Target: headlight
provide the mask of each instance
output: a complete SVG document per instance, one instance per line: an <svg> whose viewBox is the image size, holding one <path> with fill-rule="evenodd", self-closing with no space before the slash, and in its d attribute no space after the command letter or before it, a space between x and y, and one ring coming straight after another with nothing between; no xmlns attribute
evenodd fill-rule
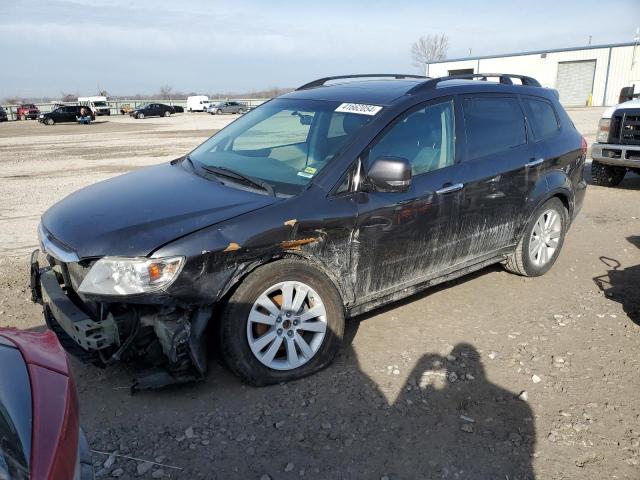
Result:
<svg viewBox="0 0 640 480"><path fill-rule="evenodd" d="M610 125L611 119L607 118L603 118L599 121L597 137L597 142L604 143L608 142L609 136Z"/></svg>
<svg viewBox="0 0 640 480"><path fill-rule="evenodd" d="M78 288L81 293L111 295L128 295L148 292L160 289L169 285L179 274L184 263L185 257L180 256L176 257L154 258L143 258L103 257L94 264Z"/></svg>

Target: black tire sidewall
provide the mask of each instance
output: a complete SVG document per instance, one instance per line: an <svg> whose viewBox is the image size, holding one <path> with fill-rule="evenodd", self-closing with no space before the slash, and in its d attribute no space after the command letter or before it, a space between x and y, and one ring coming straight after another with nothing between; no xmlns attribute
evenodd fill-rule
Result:
<svg viewBox="0 0 640 480"><path fill-rule="evenodd" d="M342 341L344 330L344 310L341 298L333 283L321 272L302 261L290 260L281 260L258 268L243 281L228 301L222 316L220 340L225 362L230 369L244 380L253 385L260 386L283 382L305 377L322 369L329 365L337 353ZM286 371L274 370L261 363L254 355L249 346L246 332L248 316L253 304L260 294L275 284L283 281L299 281L312 287L320 297L325 307L327 319L327 331L322 345L310 361L295 369Z"/></svg>
<svg viewBox="0 0 640 480"><path fill-rule="evenodd" d="M528 226L525 231L523 239L522 260L527 276L539 276L545 274L553 266L559 255L563 245L568 223L568 217L566 209L563 203L557 198L551 198L539 207L532 216ZM544 266L538 266L532 263L529 254L529 248L532 232L538 219L543 213L549 209L553 209L559 214L561 221L561 233L558 245L551 259Z"/></svg>

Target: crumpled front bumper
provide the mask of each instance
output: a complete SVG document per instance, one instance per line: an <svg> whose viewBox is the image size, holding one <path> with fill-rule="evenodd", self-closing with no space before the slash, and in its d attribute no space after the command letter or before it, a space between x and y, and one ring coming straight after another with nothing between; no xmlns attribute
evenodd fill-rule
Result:
<svg viewBox="0 0 640 480"><path fill-rule="evenodd" d="M48 326L60 336L59 332L60 328L78 345L87 351L97 351L116 344L118 335L116 323L107 321L97 322L81 309L67 294L58 277L58 273L51 267L40 268L38 260L39 250L35 250L32 254L30 271L32 300L43 305L45 317ZM53 321L57 325L52 325Z"/></svg>

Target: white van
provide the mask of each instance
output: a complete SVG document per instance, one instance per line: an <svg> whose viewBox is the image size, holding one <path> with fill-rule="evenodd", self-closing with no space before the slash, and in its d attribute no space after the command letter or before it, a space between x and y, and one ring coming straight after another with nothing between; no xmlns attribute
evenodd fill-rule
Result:
<svg viewBox="0 0 640 480"><path fill-rule="evenodd" d="M88 105L93 110L96 115L110 115L110 107L106 96L90 96L86 97L78 97L78 103L81 105Z"/></svg>
<svg viewBox="0 0 640 480"><path fill-rule="evenodd" d="M200 95L201 96L189 96L187 99L187 111L190 112L196 111L200 111L204 112L210 104L208 96L204 96Z"/></svg>

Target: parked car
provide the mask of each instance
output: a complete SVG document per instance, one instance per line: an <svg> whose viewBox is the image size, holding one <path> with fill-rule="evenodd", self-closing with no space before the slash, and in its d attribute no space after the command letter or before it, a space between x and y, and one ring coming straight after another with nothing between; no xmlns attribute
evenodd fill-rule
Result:
<svg viewBox="0 0 640 480"><path fill-rule="evenodd" d="M598 126L597 142L591 145L591 155L592 159L591 170L592 181L595 185L611 187L616 186L622 181L628 170L640 174L640 99L634 99L605 110Z"/></svg>
<svg viewBox="0 0 640 480"><path fill-rule="evenodd" d="M19 120L33 119L37 119L40 112L38 108L33 104L22 104L17 107L17 111L16 115Z"/></svg>
<svg viewBox="0 0 640 480"><path fill-rule="evenodd" d="M221 102L213 103L208 107L206 111L211 114L222 114L227 113L240 114L244 114L247 110L246 104L238 102L232 101Z"/></svg>
<svg viewBox="0 0 640 480"><path fill-rule="evenodd" d="M95 112L87 106L83 105L65 105L58 107L52 111L44 114L39 114L38 121L47 125L53 125L56 123L73 122L77 122L78 117L82 116L82 111L84 110L86 116L90 116L92 120L95 120Z"/></svg>
<svg viewBox="0 0 640 480"><path fill-rule="evenodd" d="M0 451L0 478L9 480L36 479L87 480L94 478L93 469L89 447L79 422L78 396L65 354L56 337L52 332L37 333L0 328Z"/></svg>
<svg viewBox="0 0 640 480"><path fill-rule="evenodd" d="M151 103L138 107L128 114L133 117L138 119L142 119L146 117L156 116L160 116L169 117L175 111L172 107L164 104L154 103Z"/></svg>
<svg viewBox="0 0 640 480"><path fill-rule="evenodd" d="M200 95L195 96L191 96L187 97L187 111L190 112L198 111L205 112L209 104L209 100L208 96Z"/></svg>
<svg viewBox="0 0 640 480"><path fill-rule="evenodd" d="M94 361L139 360L166 367L168 375L148 377L152 385L203 378L206 370L206 328L211 321L219 326L221 355L231 370L252 385L266 385L302 377L329 365L341 344L345 319L495 263L502 263L507 270L525 276L540 276L550 269L560 253L567 230L581 208L587 185L582 176L587 145L558 101L558 93L525 76L498 75L498 82L474 80L478 75L436 78L390 75L378 80L339 82L345 76L317 80L259 106L214 135L189 154L168 163L131 172L82 189L51 207L42 217L38 234L49 268L32 261L33 290L42 292L49 321L62 337Z"/></svg>
<svg viewBox="0 0 640 480"><path fill-rule="evenodd" d="M6 112L3 107L0 106L0 122L3 122L8 121L8 117Z"/></svg>

